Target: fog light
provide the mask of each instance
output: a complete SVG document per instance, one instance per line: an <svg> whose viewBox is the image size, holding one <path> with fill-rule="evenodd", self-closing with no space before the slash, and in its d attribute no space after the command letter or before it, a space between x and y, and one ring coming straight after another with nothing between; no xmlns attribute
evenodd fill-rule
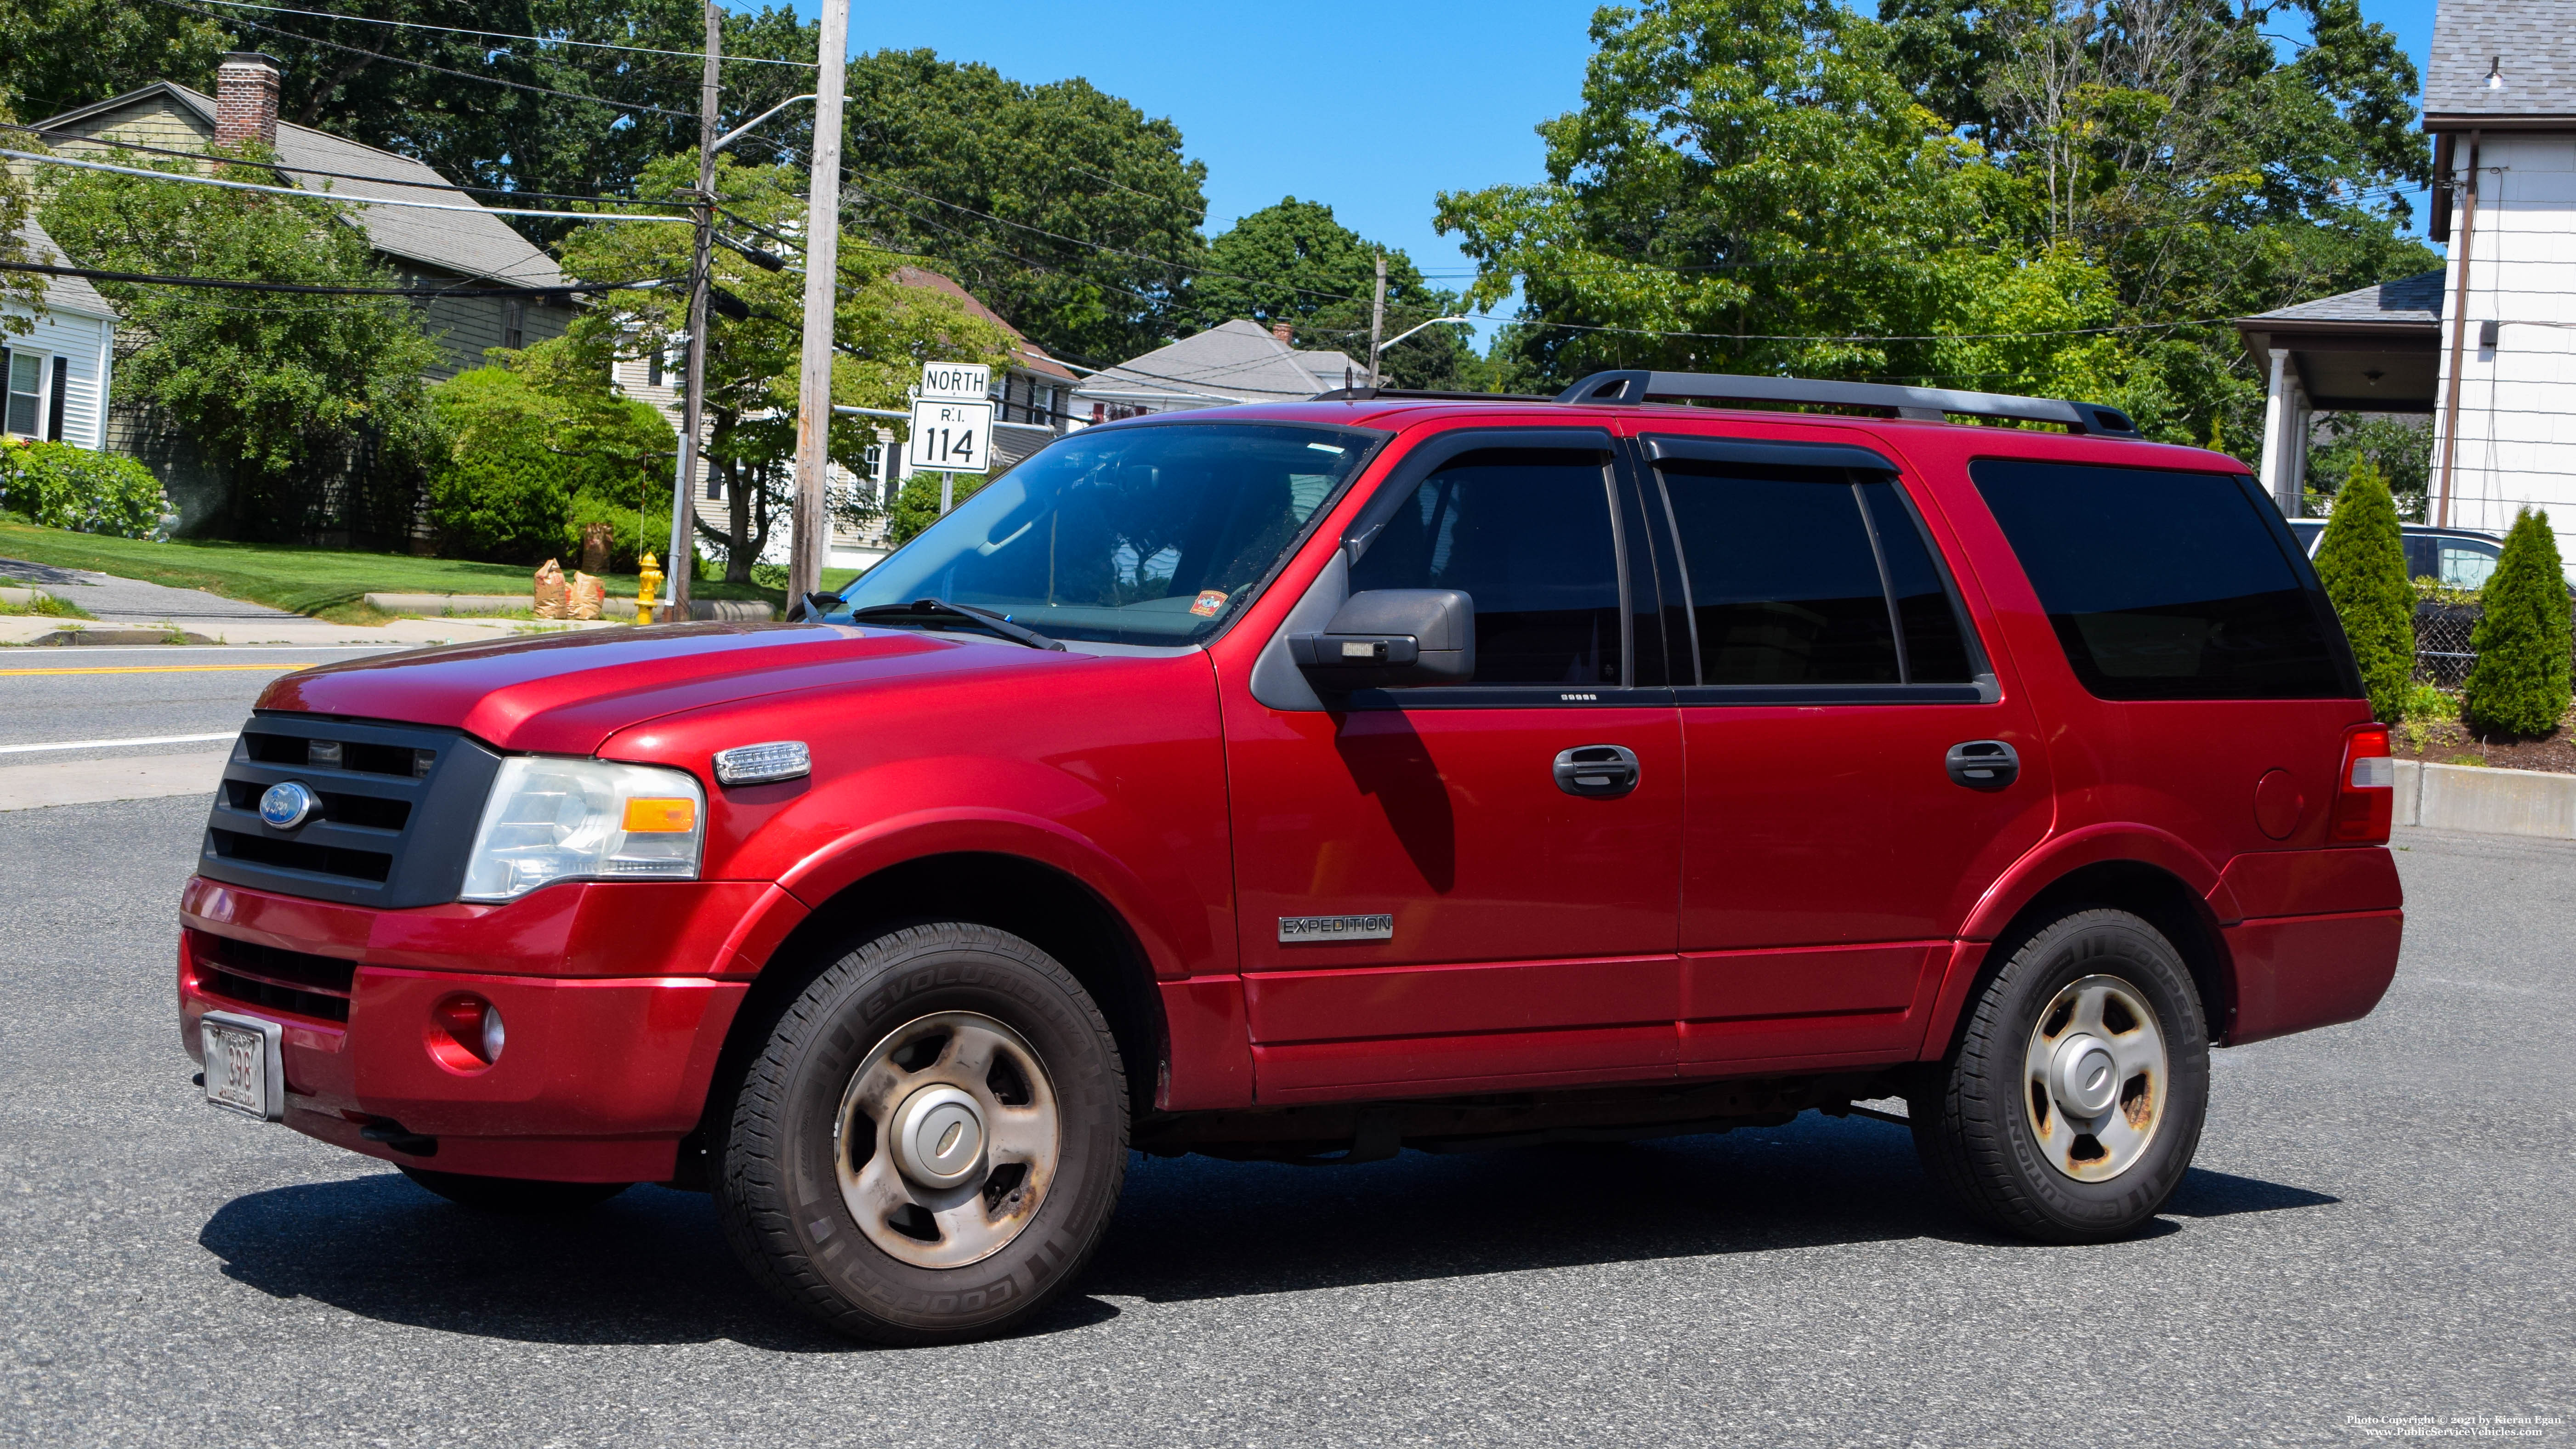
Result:
<svg viewBox="0 0 2576 1449"><path fill-rule="evenodd" d="M426 1047L435 1060L454 1071L470 1073L486 1069L498 1058L505 1044L505 1028L497 1007L477 996L457 993L441 1000L432 1010L432 1019L426 1035Z"/></svg>

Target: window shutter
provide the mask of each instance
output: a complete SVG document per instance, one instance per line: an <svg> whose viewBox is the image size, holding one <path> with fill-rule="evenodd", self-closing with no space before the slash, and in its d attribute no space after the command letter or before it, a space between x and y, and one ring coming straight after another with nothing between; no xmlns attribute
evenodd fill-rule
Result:
<svg viewBox="0 0 2576 1449"><path fill-rule="evenodd" d="M62 442L64 434L64 415L67 392L68 358L59 355L54 358L47 427L47 441Z"/></svg>

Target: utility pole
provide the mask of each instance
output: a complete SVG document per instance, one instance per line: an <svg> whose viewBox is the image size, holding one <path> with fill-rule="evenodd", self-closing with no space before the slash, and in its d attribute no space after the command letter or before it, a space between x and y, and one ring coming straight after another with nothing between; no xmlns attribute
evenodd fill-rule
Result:
<svg viewBox="0 0 2576 1449"><path fill-rule="evenodd" d="M814 124L806 236L800 388L788 595L791 604L819 590L829 542L826 495L832 401L831 387L837 293L838 184L842 138L849 0L823 0L818 55L817 111Z"/></svg>
<svg viewBox="0 0 2576 1449"><path fill-rule="evenodd" d="M1386 268L1384 252L1381 247L1376 253L1375 270L1375 284L1370 335L1368 384L1373 390L1380 385L1381 365L1380 339L1383 333L1386 283Z"/></svg>
<svg viewBox="0 0 2576 1449"><path fill-rule="evenodd" d="M674 491L670 547L665 563L669 605L665 618L689 618L694 532L694 498L704 406L703 398L716 147L719 133L721 35L722 9L710 0L704 10L705 34L701 105L701 141L694 244L689 294L683 418Z"/></svg>

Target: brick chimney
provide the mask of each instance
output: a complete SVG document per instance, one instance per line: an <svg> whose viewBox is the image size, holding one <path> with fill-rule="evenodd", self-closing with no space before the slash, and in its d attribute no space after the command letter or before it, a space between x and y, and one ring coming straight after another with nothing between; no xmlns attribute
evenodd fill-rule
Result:
<svg viewBox="0 0 2576 1449"><path fill-rule="evenodd" d="M1294 340L1292 325L1285 321L1274 322L1270 329L1271 334L1280 344L1293 346Z"/></svg>
<svg viewBox="0 0 2576 1449"><path fill-rule="evenodd" d="M216 106L216 141L227 146L253 140L272 148L276 144L281 71L277 59L258 52L225 53L218 67Z"/></svg>

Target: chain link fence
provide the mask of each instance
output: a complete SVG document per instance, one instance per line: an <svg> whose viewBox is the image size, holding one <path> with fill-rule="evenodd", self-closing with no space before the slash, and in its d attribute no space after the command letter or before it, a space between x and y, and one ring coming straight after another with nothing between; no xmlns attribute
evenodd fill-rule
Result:
<svg viewBox="0 0 2576 1449"><path fill-rule="evenodd" d="M2478 605L2420 601L2414 614L2415 681L2455 690L2463 685L2475 659L2470 640L2482 610Z"/></svg>

